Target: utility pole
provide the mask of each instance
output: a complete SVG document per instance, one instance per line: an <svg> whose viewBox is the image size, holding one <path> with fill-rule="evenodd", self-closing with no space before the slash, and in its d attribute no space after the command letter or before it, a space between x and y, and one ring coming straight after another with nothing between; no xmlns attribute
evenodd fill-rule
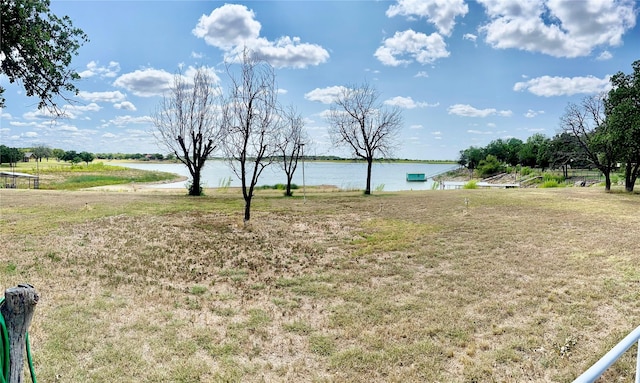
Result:
<svg viewBox="0 0 640 383"><path fill-rule="evenodd" d="M306 203L306 192L305 177L305 173L304 154L304 143L301 143L300 146L301 146L302 158L302 165L303 185L303 203Z"/></svg>

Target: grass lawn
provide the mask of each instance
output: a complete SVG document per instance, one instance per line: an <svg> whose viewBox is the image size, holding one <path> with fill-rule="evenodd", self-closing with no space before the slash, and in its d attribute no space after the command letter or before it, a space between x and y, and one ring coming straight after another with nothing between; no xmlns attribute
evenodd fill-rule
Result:
<svg viewBox="0 0 640 383"><path fill-rule="evenodd" d="M27 173L39 176L39 188L53 190L76 190L93 187L109 185L171 181L180 178L174 174L154 171L146 171L119 166L107 165L98 161L87 164L81 163L73 165L67 162L60 162L52 160L41 162L18 162L15 168L9 167L9 163L0 165L0 171L9 172ZM16 183L18 188L29 188L29 181L18 178Z"/></svg>
<svg viewBox="0 0 640 383"><path fill-rule="evenodd" d="M306 197L284 198L279 191L257 191L249 226L242 225L242 198L237 190L211 191L204 197L186 197L184 193L23 190L0 189L0 280L4 289L26 281L34 285L41 295L31 326L31 344L39 380L49 382L570 382L640 323L640 194L608 193L599 188L472 190L378 193L366 198L358 192L308 192ZM605 374L606 381L633 380L635 353L630 352Z"/></svg>

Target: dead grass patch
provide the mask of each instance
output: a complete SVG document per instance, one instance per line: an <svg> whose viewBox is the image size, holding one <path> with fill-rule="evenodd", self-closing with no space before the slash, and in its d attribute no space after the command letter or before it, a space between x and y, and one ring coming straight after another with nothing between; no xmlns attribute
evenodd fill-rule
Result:
<svg viewBox="0 0 640 383"><path fill-rule="evenodd" d="M4 289L22 282L32 283L42 295L30 334L39 378L44 381L208 382L213 381L309 381L396 382L421 381L475 382L494 381L571 381L632 329L639 304L640 270L638 196L587 189L566 188L551 190L475 190L386 193L365 198L358 193L308 193L306 201L260 192L256 198L251 225L242 225L242 199L235 191L196 198L164 193L55 192L39 190L0 190L1 249L0 274ZM634 358L628 355L607 373L607 381L632 377Z"/></svg>

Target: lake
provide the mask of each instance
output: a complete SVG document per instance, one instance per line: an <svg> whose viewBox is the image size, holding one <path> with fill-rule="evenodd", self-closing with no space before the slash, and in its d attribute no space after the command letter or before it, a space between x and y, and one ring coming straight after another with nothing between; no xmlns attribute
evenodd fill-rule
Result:
<svg viewBox="0 0 640 383"><path fill-rule="evenodd" d="M373 192L377 188L387 191L416 190L430 190L433 186L433 181L430 177L427 182L406 182L406 173L424 173L429 177L459 167L454 164L400 163L373 163L371 186ZM306 161L304 165L304 185L310 186L319 185L333 185L344 190L364 190L366 183L366 163L356 162L330 162ZM231 187L237 187L241 186L239 178L235 176L227 162L220 160L208 160L202 173L203 187L218 187L224 184L231 177ZM187 167L180 163L119 163L116 165L144 170L168 172L183 176L190 177ZM286 175L279 165L274 164L264 170L258 182L258 186L265 185L286 184ZM292 182L302 188L303 182L302 162L300 162L293 178ZM152 185L156 188L186 188L187 181L173 183Z"/></svg>

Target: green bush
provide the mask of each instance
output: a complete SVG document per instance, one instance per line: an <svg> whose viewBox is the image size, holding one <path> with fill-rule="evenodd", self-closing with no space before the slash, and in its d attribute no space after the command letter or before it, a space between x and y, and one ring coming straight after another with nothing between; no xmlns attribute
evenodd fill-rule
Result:
<svg viewBox="0 0 640 383"><path fill-rule="evenodd" d="M474 180L470 180L465 184L463 185L463 189L476 189L478 188L477 183L478 182Z"/></svg>
<svg viewBox="0 0 640 383"><path fill-rule="evenodd" d="M524 166L526 167L522 167L520 171L521 175L521 176L525 176L529 175L533 173L533 169L529 168L531 167Z"/></svg>
<svg viewBox="0 0 640 383"><path fill-rule="evenodd" d="M555 175L551 173L545 172L543 175L543 182L552 181L554 181L559 184L563 183L565 180L564 176L560 175Z"/></svg>
<svg viewBox="0 0 640 383"><path fill-rule="evenodd" d="M547 180L542 183L540 187L543 188L554 188L559 187L559 183L555 180Z"/></svg>
<svg viewBox="0 0 640 383"><path fill-rule="evenodd" d="M491 155L487 155L487 156L484 160L480 161L477 170L479 175L482 177L490 176L499 173L503 172L505 170L505 166L499 162L495 156Z"/></svg>

